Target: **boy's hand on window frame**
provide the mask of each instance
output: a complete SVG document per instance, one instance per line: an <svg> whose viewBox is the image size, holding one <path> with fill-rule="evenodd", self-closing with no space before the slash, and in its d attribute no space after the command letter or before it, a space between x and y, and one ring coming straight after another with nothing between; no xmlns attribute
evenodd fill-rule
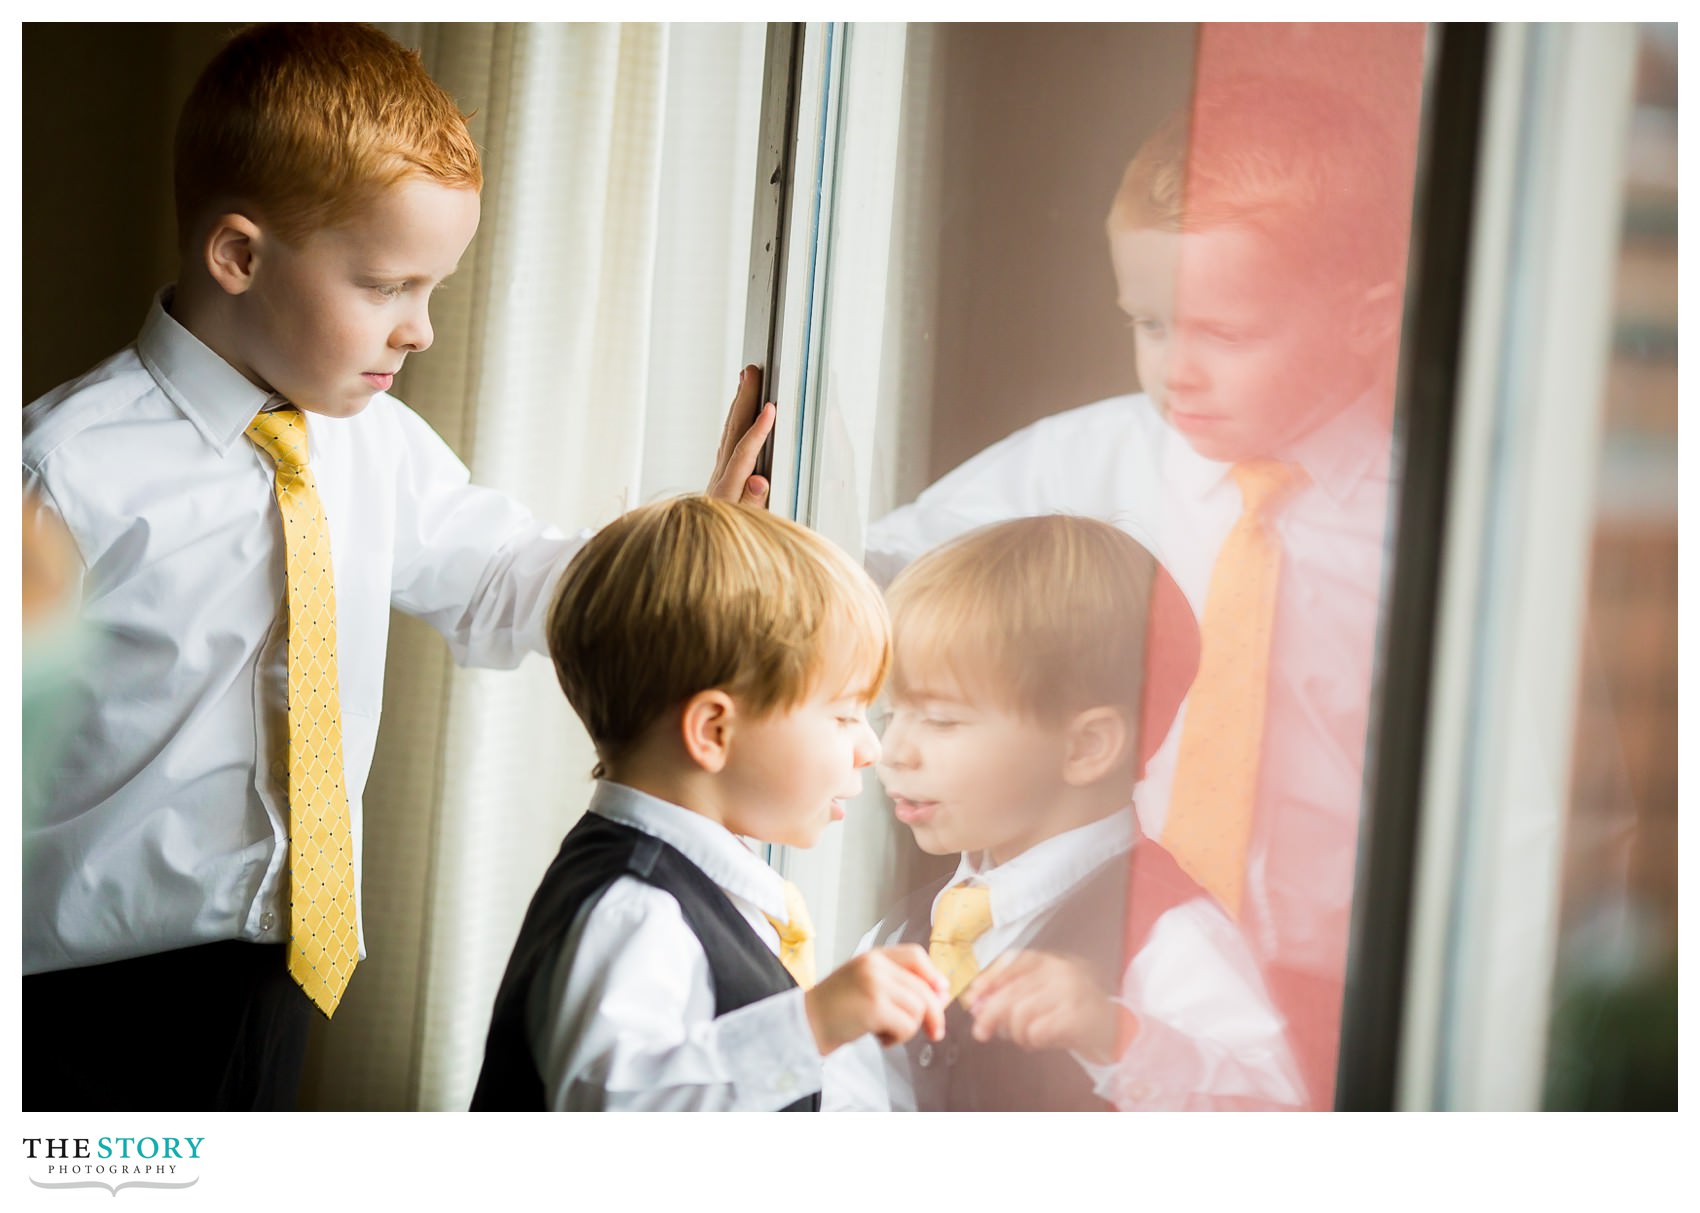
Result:
<svg viewBox="0 0 1700 1213"><path fill-rule="evenodd" d="M770 486L766 478L754 474L758 456L775 422L776 410L772 403L761 405L762 371L751 364L741 371L738 387L727 415L713 473L707 489L708 496L759 507L766 507Z"/></svg>

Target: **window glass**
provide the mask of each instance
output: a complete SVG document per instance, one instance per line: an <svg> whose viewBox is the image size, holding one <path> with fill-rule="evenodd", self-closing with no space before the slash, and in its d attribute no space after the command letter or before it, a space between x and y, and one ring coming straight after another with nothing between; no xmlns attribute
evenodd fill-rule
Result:
<svg viewBox="0 0 1700 1213"><path fill-rule="evenodd" d="M853 1097L919 1108L1206 1108L1331 1107L1389 516L1400 478L1391 438L1425 41L1422 26L1201 25L1049 26L908 26L895 117L845 129L843 156L882 139L896 168L886 195L839 208L835 232L820 388L825 418L813 520L864 549L867 566L888 589L898 635L895 673L881 708L884 757L836 845L828 950L911 939L965 981L946 1040L830 1062ZM847 52L847 111L854 116L869 47L853 38ZM858 435L852 384L879 401L872 437ZM890 215L878 243L862 237L878 204Z"/></svg>

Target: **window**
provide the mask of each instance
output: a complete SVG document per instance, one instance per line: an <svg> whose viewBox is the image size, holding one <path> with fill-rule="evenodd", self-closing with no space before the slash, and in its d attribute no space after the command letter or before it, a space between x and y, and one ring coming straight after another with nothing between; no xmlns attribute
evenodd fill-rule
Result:
<svg viewBox="0 0 1700 1213"><path fill-rule="evenodd" d="M1221 928L1223 974L1217 1000L1288 1021L1287 1057L1248 1079L1235 1066L1268 1043L1231 1038L1153 993L1187 912L1139 942L1139 890L1079 943L1119 953L1113 994L1235 1079L1184 1091L1133 1081L1110 1101L1126 1106L1327 1106L1331 1104L1385 569L1401 469L1392 446L1394 390L1426 37L1421 26L917 26L808 29L829 82L800 102L798 143L822 164L820 200L799 231L815 253L813 289L787 315L808 329L793 501L799 515L864 556L881 580L971 528L1025 516L1074 513L1114 523L1157 557L1180 592L1129 603L1119 633L1182 603L1181 619L1152 632L1147 690L1169 681L1173 695L1146 694L1143 744L1125 743L1129 772L1108 814L1179 854L1188 825L1169 830L1171 803L1199 804L1208 768L1231 760L1249 825L1237 871L1225 876L1190 853L1180 862L1212 931ZM909 891L947 882L962 858L950 842L986 834L931 830L872 781L838 837L780 861L809 891L828 952L838 961ZM1228 578L1276 575L1272 615L1212 618L1217 559L1243 514L1236 464L1298 467L1278 509L1244 524L1264 555ZM1196 658L1259 628L1274 629L1256 660L1269 663L1267 708L1244 714L1219 669ZM1127 856L1129 840L1104 827L1073 839ZM883 783L908 796L904 776L889 733ZM1133 761L1142 763L1137 815L1126 810ZM1201 700L1190 662L1215 687Z"/></svg>

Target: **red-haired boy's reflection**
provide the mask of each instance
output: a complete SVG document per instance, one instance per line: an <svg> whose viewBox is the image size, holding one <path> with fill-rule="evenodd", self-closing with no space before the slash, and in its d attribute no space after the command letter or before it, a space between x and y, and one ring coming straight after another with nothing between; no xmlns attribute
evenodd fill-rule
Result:
<svg viewBox="0 0 1700 1213"><path fill-rule="evenodd" d="M1114 525L1059 514L995 523L929 553L903 571L889 590L895 654L879 778L922 851L958 857L955 874L908 897L861 944L919 943L952 983L945 1038L882 1051L871 1040L828 1057L830 1105L929 1110L1071 1110L1293 1107L1303 1092L1254 960L1235 924L1156 842L1141 836L1129 796L1140 751L1146 664L1145 612L1159 571L1149 552ZM1169 655L1168 681L1168 711L1188 676ZM1120 931L1130 886L1141 891L1139 917ZM1167 647L1191 657L1189 633Z"/></svg>
<svg viewBox="0 0 1700 1213"><path fill-rule="evenodd" d="M1412 174L1408 146L1340 92L1303 81L1247 78L1200 88L1192 109L1157 132L1128 167L1106 223L1119 303L1130 319L1143 391L1044 419L976 456L869 531L870 568L886 573L953 535L997 518L1062 511L1110 519L1157 554L1193 605L1203 630L1200 668L1179 720L1150 764L1136 794L1139 821L1238 922L1286 1019L1313 1108L1332 1102L1390 476L1390 430Z"/></svg>

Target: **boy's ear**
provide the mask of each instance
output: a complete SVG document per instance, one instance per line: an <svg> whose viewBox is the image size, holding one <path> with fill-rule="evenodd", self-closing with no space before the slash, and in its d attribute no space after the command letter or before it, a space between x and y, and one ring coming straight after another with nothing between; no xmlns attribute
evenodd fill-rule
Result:
<svg viewBox="0 0 1700 1213"><path fill-rule="evenodd" d="M695 764L710 774L718 774L727 762L737 710L735 702L724 690L712 689L697 693L685 702L680 719L681 739L688 755Z"/></svg>
<svg viewBox="0 0 1700 1213"><path fill-rule="evenodd" d="M1134 734L1126 713L1115 707L1101 706L1087 709L1077 714L1069 724L1062 777L1070 786L1084 786L1094 783L1123 768L1131 769L1128 748Z"/></svg>
<svg viewBox="0 0 1700 1213"><path fill-rule="evenodd" d="M209 274L227 294L236 295L246 292L253 284L261 239L261 229L248 217L236 211L219 215L213 222L204 245L205 266Z"/></svg>

